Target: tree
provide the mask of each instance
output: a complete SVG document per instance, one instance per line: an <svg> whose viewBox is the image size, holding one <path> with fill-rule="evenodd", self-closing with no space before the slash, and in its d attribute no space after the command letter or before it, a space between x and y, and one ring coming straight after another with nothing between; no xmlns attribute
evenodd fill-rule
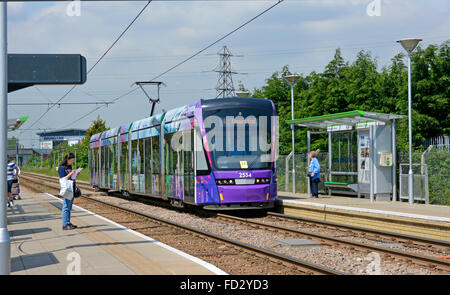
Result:
<svg viewBox="0 0 450 295"><path fill-rule="evenodd" d="M353 63L343 60L341 49L337 48L334 57L327 65L322 73L312 72L305 76L303 74L294 88L295 119L353 110L357 110L408 115L408 103L407 68L404 61L406 55L400 54L393 57L390 65L378 70L377 60L371 56L370 52L360 51ZM424 149L425 139L441 135L448 135L450 130L449 98L450 94L450 69L449 50L450 40L438 45L431 45L424 49L418 47L412 57L413 67L412 71L413 115L413 144L416 149ZM289 153L291 149L289 125L284 122L291 118L290 93L290 88L282 77L291 73L287 65L280 70L274 73L266 80L266 84L259 89L254 89L252 97L262 97L270 99L274 102L280 119L280 154ZM408 150L408 133L407 118L398 121L397 141L399 150ZM296 151L306 152L306 128L296 128ZM319 138L311 147L327 150L327 138Z"/></svg>
<svg viewBox="0 0 450 295"><path fill-rule="evenodd" d="M56 156L57 158L58 151L62 151L65 155L70 152L75 154L76 151L77 161L76 160L77 167L88 168L88 159L89 145L91 136L98 133L103 132L109 129L106 125L106 122L98 116L96 120L92 121L91 125L86 131L86 136L82 139L80 143L72 146L69 146L67 142L62 143L55 149L50 152L49 158L52 159ZM60 163L55 163L58 165Z"/></svg>

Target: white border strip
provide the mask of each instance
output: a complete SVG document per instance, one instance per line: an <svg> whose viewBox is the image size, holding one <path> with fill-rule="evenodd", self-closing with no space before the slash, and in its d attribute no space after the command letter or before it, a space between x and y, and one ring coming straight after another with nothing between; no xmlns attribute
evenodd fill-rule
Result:
<svg viewBox="0 0 450 295"><path fill-rule="evenodd" d="M413 214L400 212L390 211L377 210L373 209L363 208L350 207L346 206L332 205L317 203L308 202L292 200L288 200L278 199L283 203L290 203L302 205L313 206L323 208L324 210L327 208L338 209L352 211L362 212L367 213L371 213L389 215L405 217L422 219L435 221L448 222L450 223L450 218L433 216L425 215Z"/></svg>
<svg viewBox="0 0 450 295"><path fill-rule="evenodd" d="M200 259L168 245L130 229L122 225L117 223L97 214L76 205L73 206L94 216L110 223L135 235L145 240L150 241L155 244L164 248L196 263L201 265L215 274L220 275L227 275L229 274L215 266ZM44 193L58 200L61 202L63 202L61 199L55 196L48 193Z"/></svg>

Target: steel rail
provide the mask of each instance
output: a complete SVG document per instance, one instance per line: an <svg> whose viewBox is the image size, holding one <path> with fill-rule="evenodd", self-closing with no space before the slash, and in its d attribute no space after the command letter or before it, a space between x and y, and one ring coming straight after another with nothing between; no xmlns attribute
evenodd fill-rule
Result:
<svg viewBox="0 0 450 295"><path fill-rule="evenodd" d="M189 226L174 222L170 220L134 210L118 205L116 205L84 195L81 197L95 202L131 213L175 227L212 238L256 253L294 265L308 272L312 272L315 274L338 275L344 275L346 273L300 259L286 255L267 249L262 248L246 243L227 238L216 234ZM58 187L41 183L40 184L51 187L56 189ZM26 177L26 179L35 183L38 183Z"/></svg>
<svg viewBox="0 0 450 295"><path fill-rule="evenodd" d="M316 233L274 225L268 224L267 223L250 220L246 218L242 218L224 214L216 214L220 217L255 225L273 229L281 230L293 233L307 236L322 240L329 241L333 242L363 249L368 249L373 251L382 252L391 255L414 260L444 267L446 270L450 271L450 261L447 260L419 254L401 251L393 249L386 248L374 245L357 242L334 237Z"/></svg>
<svg viewBox="0 0 450 295"><path fill-rule="evenodd" d="M216 216L224 218L273 229L281 230L297 234L308 236L313 238L337 243L368 250L381 252L390 255L397 256L403 259L408 259L422 262L427 264L438 265L445 268L446 270L450 270L450 262L444 259L436 258L429 256L396 250L368 244L357 242L320 234L274 225L233 216L220 213ZM342 227L362 231L367 231L374 232L381 235L388 235L396 238L413 239L425 243L430 243L434 245L445 246L449 246L448 242L444 241L413 236L399 234L388 232L374 230L360 227L356 227L344 225ZM173 226L186 227L185 229L189 230L225 241L229 239L231 243L244 248L254 246L219 236L209 232L174 223ZM311 264L310 268L316 265L305 261L269 250L261 248L255 247L255 251L267 255L282 255L278 259L282 260L287 259L293 259L301 263L304 262ZM145 217L158 219L159 217L153 216L120 206L113 205L103 201L87 196L82 196L88 199L95 201L140 215ZM328 222L325 222L326 225L330 225L340 227L340 224ZM33 174L34 177L49 179L45 176ZM283 215L270 213L270 215L281 217L286 217ZM161 219L161 221L169 224L174 222L167 220ZM310 221L310 219L298 218L301 220ZM52 177L55 181L57 177Z"/></svg>
<svg viewBox="0 0 450 295"><path fill-rule="evenodd" d="M399 233L381 230L364 227L357 226L321 220L295 216L272 212L268 212L269 216L279 217L292 220L305 221L303 222L314 223L329 226L349 229L359 231L365 233L367 232L373 234L385 236L402 240L412 240L420 243L431 244L438 246L445 247L450 247L450 242L448 241L429 238Z"/></svg>

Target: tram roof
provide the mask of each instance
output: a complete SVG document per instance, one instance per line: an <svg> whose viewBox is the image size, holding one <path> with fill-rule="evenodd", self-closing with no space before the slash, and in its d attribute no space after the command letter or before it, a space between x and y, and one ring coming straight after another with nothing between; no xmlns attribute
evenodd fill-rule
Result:
<svg viewBox="0 0 450 295"><path fill-rule="evenodd" d="M137 121L132 122L131 129L129 130L134 131L147 128L161 124L161 120L163 113L155 115L154 116L145 118Z"/></svg>
<svg viewBox="0 0 450 295"><path fill-rule="evenodd" d="M370 112L359 110L354 110L352 111L344 112L304 118L284 121L289 124L293 124L297 126L311 128L322 129L326 129L331 126L341 125L354 126L359 123L376 122L381 122L385 123L389 122L393 120L400 119L406 117L404 115Z"/></svg>

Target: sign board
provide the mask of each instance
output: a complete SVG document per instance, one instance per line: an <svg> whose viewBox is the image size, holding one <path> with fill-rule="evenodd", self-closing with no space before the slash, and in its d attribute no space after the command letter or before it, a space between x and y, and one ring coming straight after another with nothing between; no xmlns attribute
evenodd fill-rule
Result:
<svg viewBox="0 0 450 295"><path fill-rule="evenodd" d="M352 126L348 125L334 125L332 126L328 126L327 129L328 132L339 131L345 131L352 130Z"/></svg>
<svg viewBox="0 0 450 295"><path fill-rule="evenodd" d="M34 85L85 84L87 75L86 72L86 58L78 54L8 54L8 92L14 91Z"/></svg>
<svg viewBox="0 0 450 295"><path fill-rule="evenodd" d="M356 125L356 129L368 129L370 125L371 126L376 126L385 125L385 122L377 121L373 121L371 122L367 122L357 123Z"/></svg>
<svg viewBox="0 0 450 295"><path fill-rule="evenodd" d="M46 141L44 142L40 142L40 147L41 149L45 149L49 150L53 149L53 142L51 141Z"/></svg>

